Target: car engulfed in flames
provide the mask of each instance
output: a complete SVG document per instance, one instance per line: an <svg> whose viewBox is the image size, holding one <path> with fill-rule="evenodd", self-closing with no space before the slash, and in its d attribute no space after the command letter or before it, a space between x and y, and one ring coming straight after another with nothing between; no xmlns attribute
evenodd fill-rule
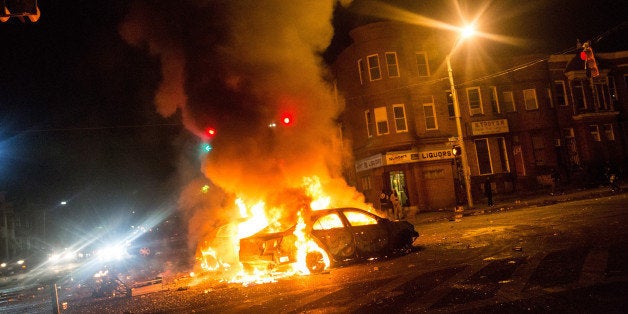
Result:
<svg viewBox="0 0 628 314"><path fill-rule="evenodd" d="M292 264L301 262L309 273L317 273L331 267L353 261L375 257L388 256L411 248L414 241L419 235L412 224L406 221L393 221L357 208L335 208L312 211L309 216L299 220L297 224L282 232L270 232L265 229L251 236L240 239L239 259L246 272L265 271L273 269L279 269L284 265Z"/></svg>

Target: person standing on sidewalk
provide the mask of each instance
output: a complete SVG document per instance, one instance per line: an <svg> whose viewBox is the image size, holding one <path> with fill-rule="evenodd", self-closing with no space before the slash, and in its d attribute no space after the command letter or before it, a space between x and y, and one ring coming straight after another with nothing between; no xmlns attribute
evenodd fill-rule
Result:
<svg viewBox="0 0 628 314"><path fill-rule="evenodd" d="M382 190L381 194L380 195L380 200L381 210L386 213L390 220L394 218L394 210L393 205L390 199L391 194L385 190Z"/></svg>
<svg viewBox="0 0 628 314"><path fill-rule="evenodd" d="M492 191L491 182L489 177L487 177L485 182L484 183L484 189L485 195L487 199L487 205L491 207L494 205L493 202L493 198Z"/></svg>
<svg viewBox="0 0 628 314"><path fill-rule="evenodd" d="M396 190L393 190L392 194L390 196L390 200L392 204L393 208L393 213L395 220L401 220L403 215L402 210L401 202L400 201Z"/></svg>

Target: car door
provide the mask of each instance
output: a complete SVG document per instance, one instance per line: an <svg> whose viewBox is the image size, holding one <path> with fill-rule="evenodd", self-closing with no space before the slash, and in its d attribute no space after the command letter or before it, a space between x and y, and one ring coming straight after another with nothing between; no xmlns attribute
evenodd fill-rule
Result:
<svg viewBox="0 0 628 314"><path fill-rule="evenodd" d="M355 242L356 252L360 257L366 257L379 255L384 253L388 250L390 240L386 227L379 223L380 218L374 215L364 211L356 209L344 209L343 213L350 227Z"/></svg>
<svg viewBox="0 0 628 314"><path fill-rule="evenodd" d="M323 215L317 218L312 225L312 233L326 248L329 254L337 261L341 261L355 258L355 247L354 240L349 228L343 221L338 213L334 211Z"/></svg>

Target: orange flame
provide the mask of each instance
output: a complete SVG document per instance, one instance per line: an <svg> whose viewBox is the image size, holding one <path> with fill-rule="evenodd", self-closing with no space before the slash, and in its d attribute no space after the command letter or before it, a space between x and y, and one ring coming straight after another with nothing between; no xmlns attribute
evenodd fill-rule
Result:
<svg viewBox="0 0 628 314"><path fill-rule="evenodd" d="M242 265L236 261L239 272L228 281L232 283L239 283L245 285L258 284L274 282L280 278L296 275L309 275L310 271L308 267L308 255L317 255L322 262L320 266L323 270L330 267L331 261L326 251L317 244L308 231L303 209L298 209L296 227L293 233L296 238L295 244L296 248L296 261L280 269L251 269L248 273L242 270ZM286 230L278 222L281 215L288 215L280 209L276 208L267 211L265 201L259 201L248 207L243 197L242 197L236 199L235 204L243 221L238 223L234 233L230 235L229 240L234 257L238 256L240 239L251 236L270 226L272 232ZM332 198L324 189L319 176L303 177L302 186L305 193L311 200L309 205L312 210L319 210L329 208L333 205ZM223 262L212 247L209 246L201 250L200 267L205 271L214 271L220 268L227 268L231 265L227 262ZM204 257L211 257L212 263L208 263ZM273 218L268 216L270 212L277 213ZM373 209L363 203L364 208ZM349 200L355 203L360 202L353 199Z"/></svg>

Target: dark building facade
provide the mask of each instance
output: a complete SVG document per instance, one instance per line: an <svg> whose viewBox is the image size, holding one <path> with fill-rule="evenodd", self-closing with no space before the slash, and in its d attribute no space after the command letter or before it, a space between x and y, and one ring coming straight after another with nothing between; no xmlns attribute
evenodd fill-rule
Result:
<svg viewBox="0 0 628 314"><path fill-rule="evenodd" d="M596 54L600 75L591 79L577 54L506 57L469 63L463 46L452 54L452 65L460 107L464 143L471 175L471 189L476 203L482 203L484 183L490 177L493 191L502 193L548 185L553 176L565 184L596 171L604 163L622 164L626 154L625 135L626 78L628 74L628 51ZM378 22L357 27L350 32L353 43L340 53L333 66L337 87L345 102L345 110L342 117L344 139L351 144L354 159L346 171L348 181L365 194L367 200L377 205L382 191L396 191L405 207L416 210L436 210L466 203L460 161L451 150L457 139L454 107L445 59L452 49L455 38L430 30L397 22Z"/></svg>

